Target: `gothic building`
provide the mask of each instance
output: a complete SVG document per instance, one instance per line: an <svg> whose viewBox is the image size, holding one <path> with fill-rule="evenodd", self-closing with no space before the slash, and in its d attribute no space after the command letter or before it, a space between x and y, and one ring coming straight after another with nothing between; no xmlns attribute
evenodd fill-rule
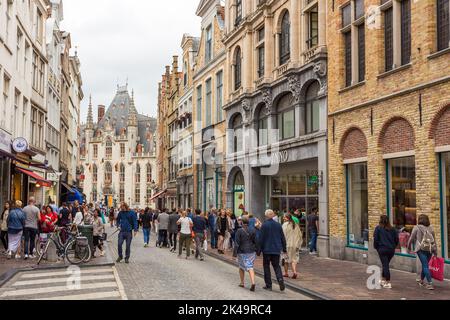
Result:
<svg viewBox="0 0 450 320"><path fill-rule="evenodd" d="M132 207L144 208L152 204L151 198L155 189L156 163L155 133L156 129L156 119L145 116L137 113L134 100L134 93L130 96L127 86L117 88L117 92L111 104L107 110L101 104L98 108L98 119L96 124L93 119L92 101L90 102L86 126L82 126L82 135L80 147L80 156L81 162L80 169L87 201L99 204L102 203L109 207L118 206L120 202L126 202Z"/></svg>

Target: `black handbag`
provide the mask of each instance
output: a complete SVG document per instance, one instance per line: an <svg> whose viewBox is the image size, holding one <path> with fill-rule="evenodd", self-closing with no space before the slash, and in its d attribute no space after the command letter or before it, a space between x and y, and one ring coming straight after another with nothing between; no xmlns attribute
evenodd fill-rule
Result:
<svg viewBox="0 0 450 320"><path fill-rule="evenodd" d="M103 233L101 238L103 242L104 241L107 241L107 233Z"/></svg>

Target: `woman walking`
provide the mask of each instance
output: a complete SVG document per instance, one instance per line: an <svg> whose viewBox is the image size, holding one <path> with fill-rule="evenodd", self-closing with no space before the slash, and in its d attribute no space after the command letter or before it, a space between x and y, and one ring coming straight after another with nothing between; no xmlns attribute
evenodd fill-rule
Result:
<svg viewBox="0 0 450 320"><path fill-rule="evenodd" d="M397 231L391 225L389 219L387 215L381 215L379 226L376 227L374 234L374 247L377 251L379 255L383 268L382 278L381 282L381 286L386 289L392 289L390 269L390 263L393 258L395 254L395 251L399 243L399 237Z"/></svg>
<svg viewBox="0 0 450 320"><path fill-rule="evenodd" d="M100 216L101 214L100 210L99 209L95 209L94 213L93 224L93 238L94 250L93 257L95 257L95 252L97 247L100 251L100 256L102 257L104 256L103 243L103 234L105 231L105 227L102 220Z"/></svg>
<svg viewBox="0 0 450 320"><path fill-rule="evenodd" d="M191 251L192 233L193 222L191 218L187 217L187 215L186 211L181 212L181 217L176 224L181 226L180 234L179 247L179 253L178 257L181 258L183 250L183 246L187 247L186 248L186 260L188 260L190 256Z"/></svg>
<svg viewBox="0 0 450 320"><path fill-rule="evenodd" d="M251 283L251 287L250 291L254 292L256 287L255 282L255 278L254 265L256 258L257 245L256 236L256 231L249 228L249 217L245 215L242 219L242 227L237 230L235 237L235 245L234 256L238 258L240 278L241 282L239 286L244 289L245 285L245 272L249 273Z"/></svg>
<svg viewBox="0 0 450 320"><path fill-rule="evenodd" d="M220 213L219 217L217 218L216 227L217 232L219 236L218 239L218 253L221 254L225 254L225 238L228 233L229 235L230 228L230 224L225 210L221 210Z"/></svg>
<svg viewBox="0 0 450 320"><path fill-rule="evenodd" d="M418 225L414 227L408 245L408 249L412 249L414 243L414 251L417 255L422 265L421 280L419 283L420 286L424 287L428 290L434 290L432 278L429 267L429 264L432 257L437 255L437 249L435 239L435 233L432 227L428 216L423 214L419 216ZM427 283L423 282L426 278Z"/></svg>
<svg viewBox="0 0 450 320"><path fill-rule="evenodd" d="M22 209L22 201L16 201L14 207L10 210L7 221L8 229L8 259L11 259L14 254L16 259L20 259L19 248L21 243L23 232L25 225L26 216Z"/></svg>
<svg viewBox="0 0 450 320"><path fill-rule="evenodd" d="M291 265L293 273L292 279L297 279L298 276L297 271L297 266L299 261L299 257L298 252L300 248L302 241L302 233L299 224L296 223L291 215L287 214L284 218L284 223L282 227L286 239L287 249L287 260L284 265L285 272L284 277L289 278L289 264Z"/></svg>
<svg viewBox="0 0 450 320"><path fill-rule="evenodd" d="M12 202L8 200L5 204L3 211L0 218L0 226L1 224L0 231L0 238L2 243L5 250L4 252L5 254L8 250L8 226L7 221L9 213L10 210L12 206Z"/></svg>

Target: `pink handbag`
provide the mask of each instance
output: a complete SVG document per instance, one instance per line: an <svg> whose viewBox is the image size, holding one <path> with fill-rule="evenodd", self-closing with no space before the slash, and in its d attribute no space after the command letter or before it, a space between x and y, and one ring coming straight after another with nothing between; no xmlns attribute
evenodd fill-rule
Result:
<svg viewBox="0 0 450 320"><path fill-rule="evenodd" d="M445 262L443 258L441 258L433 256L431 260L430 259L429 267L432 278L439 281L444 281L444 272Z"/></svg>

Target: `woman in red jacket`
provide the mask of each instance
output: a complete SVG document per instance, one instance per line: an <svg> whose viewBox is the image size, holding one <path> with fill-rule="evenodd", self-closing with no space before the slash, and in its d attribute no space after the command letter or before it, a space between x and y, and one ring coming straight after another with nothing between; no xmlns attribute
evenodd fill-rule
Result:
<svg viewBox="0 0 450 320"><path fill-rule="evenodd" d="M48 207L45 207L45 212L41 216L41 225L42 233L52 233L55 229L56 224L58 220L58 216L57 215L50 206L46 206Z"/></svg>

